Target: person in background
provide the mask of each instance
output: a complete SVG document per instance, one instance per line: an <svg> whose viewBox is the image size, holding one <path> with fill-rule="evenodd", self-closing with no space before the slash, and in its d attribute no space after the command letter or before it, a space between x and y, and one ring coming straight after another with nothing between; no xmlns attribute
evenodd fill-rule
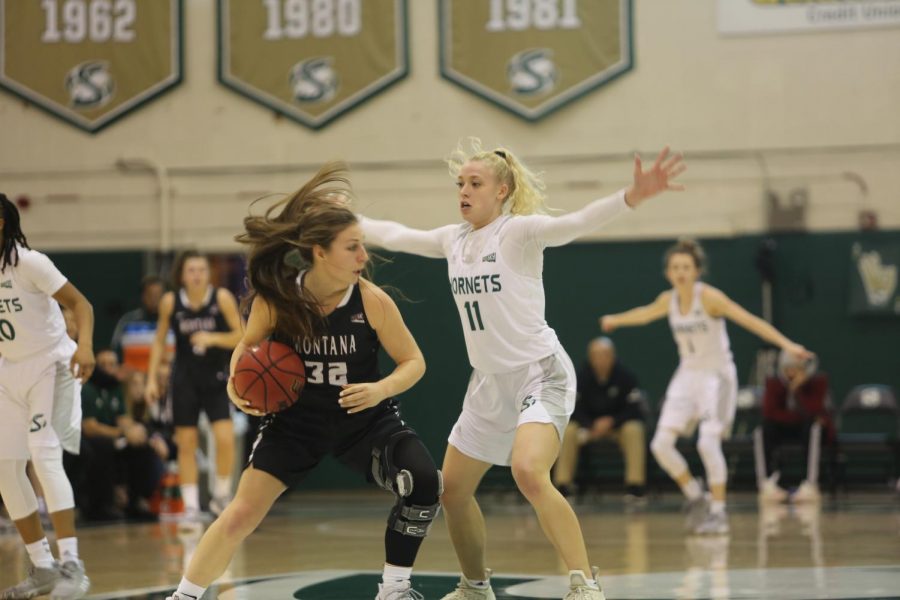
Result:
<svg viewBox="0 0 900 600"><path fill-rule="evenodd" d="M164 281L159 276L147 275L141 281L140 289L141 295L141 306L122 315L114 329L110 346L120 357L125 372L136 371L144 373L148 371L150 354L156 331L160 301L165 291ZM174 348L174 336L170 333L166 339L167 347L171 352Z"/></svg>
<svg viewBox="0 0 900 600"><path fill-rule="evenodd" d="M818 464L821 448L824 443L827 455L833 462L836 431L829 409L829 380L826 374L817 370L817 361L801 359L783 351L779 357L779 375L766 380L763 402L763 442L767 477L760 492L761 499L768 501L781 501L789 499L795 502L816 501L820 498L818 483ZM805 451L803 456L807 458L807 476L792 495L777 484L781 474L780 468L779 450L784 444L792 442L802 443ZM812 442L814 452L809 451Z"/></svg>
<svg viewBox="0 0 900 600"><path fill-rule="evenodd" d="M623 453L625 464L625 500L633 504L642 504L645 498L646 466L646 440L644 414L641 404L642 398L637 379L617 358L614 343L607 337L597 337L588 344L586 362L577 375L577 394L575 410L565 432L559 458L553 471L554 483L563 495L571 496L574 477L577 470L580 449L587 444L605 439L612 439L618 443Z"/></svg>

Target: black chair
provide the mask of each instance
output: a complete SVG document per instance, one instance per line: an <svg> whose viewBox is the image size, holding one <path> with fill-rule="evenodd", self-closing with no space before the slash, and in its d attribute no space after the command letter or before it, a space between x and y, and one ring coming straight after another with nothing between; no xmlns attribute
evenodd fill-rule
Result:
<svg viewBox="0 0 900 600"><path fill-rule="evenodd" d="M580 498L585 495L589 488L594 487L601 489L606 485L621 486L624 475L624 458L618 443L611 438L607 438L586 444L580 449L578 466L575 476L575 482ZM630 401L637 403L644 418L646 451L647 461L646 468L649 476L650 463L649 442L652 436L652 426L653 416L647 393L641 389L634 389Z"/></svg>
<svg viewBox="0 0 900 600"><path fill-rule="evenodd" d="M730 437L723 441L723 450L728 468L728 480L731 485L748 485L759 479L759 465L754 452L754 438L760 436L762 419L762 401L763 391L761 387L755 386L749 386L738 389L736 403L736 411ZM751 469L751 465L756 465L756 470Z"/></svg>
<svg viewBox="0 0 900 600"><path fill-rule="evenodd" d="M852 483L889 482L895 478L900 459L900 409L895 392L888 385L874 384L857 385L849 392L841 406L838 417L839 475L843 488Z"/></svg>

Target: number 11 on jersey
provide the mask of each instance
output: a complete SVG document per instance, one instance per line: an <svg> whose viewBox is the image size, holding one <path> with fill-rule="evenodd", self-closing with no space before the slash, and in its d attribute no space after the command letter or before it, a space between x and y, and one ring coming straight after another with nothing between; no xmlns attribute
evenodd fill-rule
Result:
<svg viewBox="0 0 900 600"><path fill-rule="evenodd" d="M477 301L471 302L467 301L464 305L467 313L470 329L474 331L479 330L484 330L484 327L479 307Z"/></svg>

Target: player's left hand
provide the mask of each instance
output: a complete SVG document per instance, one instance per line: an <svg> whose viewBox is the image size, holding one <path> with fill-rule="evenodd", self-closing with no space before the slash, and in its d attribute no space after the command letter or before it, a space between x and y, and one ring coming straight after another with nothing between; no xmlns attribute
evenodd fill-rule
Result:
<svg viewBox="0 0 900 600"><path fill-rule="evenodd" d="M70 363L70 369L73 375L80 380L83 385L90 377L95 367L95 357L92 349L84 347L79 345L72 357Z"/></svg>
<svg viewBox="0 0 900 600"><path fill-rule="evenodd" d="M190 342L195 350L196 353L204 353L208 347L212 345L212 338L210 332L204 331L198 331L190 336Z"/></svg>
<svg viewBox="0 0 900 600"><path fill-rule="evenodd" d="M375 406L388 396L378 381L372 383L363 383L344 385L339 397L339 403L342 408L347 409L348 414L353 414L374 406Z"/></svg>
<svg viewBox="0 0 900 600"><path fill-rule="evenodd" d="M682 191L686 188L682 185L671 183L675 178L687 169L683 161L683 156L679 153L669 157L670 150L667 145L659 154L649 171L643 171L640 155L635 155L634 162L633 183L626 191L626 203L633 208L645 200L667 190Z"/></svg>

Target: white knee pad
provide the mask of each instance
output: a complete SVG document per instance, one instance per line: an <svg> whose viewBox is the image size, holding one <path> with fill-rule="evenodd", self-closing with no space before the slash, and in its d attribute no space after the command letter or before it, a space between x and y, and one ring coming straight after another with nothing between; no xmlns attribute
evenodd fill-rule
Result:
<svg viewBox="0 0 900 600"><path fill-rule="evenodd" d="M706 472L708 485L717 485L726 483L727 473L726 463L722 449L722 426L719 422L708 421L700 425L697 447Z"/></svg>
<svg viewBox="0 0 900 600"><path fill-rule="evenodd" d="M651 450L656 460L663 469L673 478L680 476L688 470L688 466L682 455L676 450L675 445L677 437L674 431L659 428L656 432L651 442Z"/></svg>
<svg viewBox="0 0 900 600"><path fill-rule="evenodd" d="M35 513L38 509L37 499L31 484L26 474L27 460L0 460L0 494L12 520L17 521L25 518Z"/></svg>
<svg viewBox="0 0 900 600"><path fill-rule="evenodd" d="M53 447L39 446L30 448L34 468L43 489L48 512L53 513L74 508L74 494L70 483L63 468L62 455L62 450L60 446Z"/></svg>

